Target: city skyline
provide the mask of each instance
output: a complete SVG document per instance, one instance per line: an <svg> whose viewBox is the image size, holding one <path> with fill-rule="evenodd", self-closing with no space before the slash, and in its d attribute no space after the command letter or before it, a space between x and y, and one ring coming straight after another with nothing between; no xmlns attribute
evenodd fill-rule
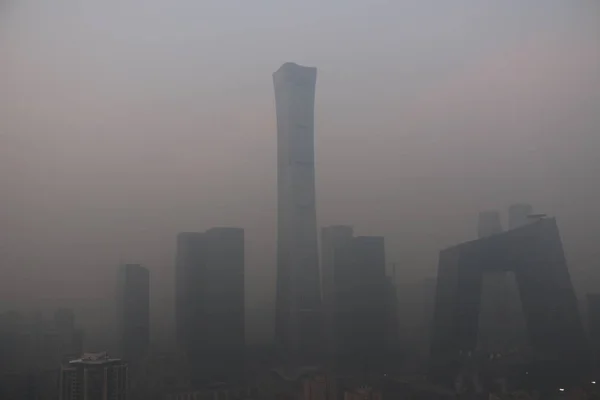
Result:
<svg viewBox="0 0 600 400"><path fill-rule="evenodd" d="M0 213L3 219L0 291L5 303L41 302L50 297L103 298L112 290L114 264L133 262L146 265L157 279L152 291L160 299L172 296L167 267L175 257L171 238L178 232L220 225L243 226L248 234L249 300L264 307L274 297L275 279L275 129L270 72L287 60L320 67L317 157L320 226L352 221L359 234L383 234L388 240L389 259L404 267L397 278L413 282L435 271L437 249L471 238L476 211L502 208L518 199L533 203L542 211L558 217L579 287L587 285L594 271L587 271L596 251L588 233L599 227L592 216L599 198L594 186L587 183L597 168L597 137L598 15L590 4L554 3L537 9L513 0L496 4L466 2L442 6L445 13L420 4L411 10L393 2L373 8L355 1L338 20L335 4L319 5L314 0L290 14L283 5L272 6L273 18L248 18L248 11L216 7L214 14L201 12L201 5L171 7L164 14L158 1L150 0L144 14L131 4L121 4L117 13L112 2L78 6L14 3L1 14L0 50L7 58L1 79L2 141L0 177L4 198ZM215 28L230 51L208 39ZM371 18L382 23L378 29L366 29Z"/></svg>

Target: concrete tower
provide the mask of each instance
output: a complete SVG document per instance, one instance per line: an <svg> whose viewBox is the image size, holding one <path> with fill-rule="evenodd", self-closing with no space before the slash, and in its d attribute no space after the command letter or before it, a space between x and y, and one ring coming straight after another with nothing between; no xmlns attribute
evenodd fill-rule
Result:
<svg viewBox="0 0 600 400"><path fill-rule="evenodd" d="M213 228L203 233L195 232L180 233L177 238L176 289L176 319L179 349L186 356L192 370L192 384L197 385L213 382L237 381L243 373L245 337L244 316L245 312L244 297L244 230L240 228Z"/></svg>
<svg viewBox="0 0 600 400"><path fill-rule="evenodd" d="M141 362L147 354L149 344L150 328L150 275L149 270L140 265L134 264L127 264L119 267L117 306L120 354L126 361L134 364Z"/></svg>
<svg viewBox="0 0 600 400"><path fill-rule="evenodd" d="M294 363L311 363L319 353L318 346L321 342L321 300L318 255L315 194L314 135L314 110L315 90L317 70L292 63L285 63L273 74L277 119L278 166L278 222L277 285L275 335L277 344L287 361Z"/></svg>

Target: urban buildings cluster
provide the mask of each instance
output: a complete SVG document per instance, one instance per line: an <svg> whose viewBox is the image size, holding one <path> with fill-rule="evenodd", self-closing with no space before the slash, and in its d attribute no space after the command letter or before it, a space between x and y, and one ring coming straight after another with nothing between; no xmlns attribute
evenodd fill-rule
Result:
<svg viewBox="0 0 600 400"><path fill-rule="evenodd" d="M60 309L51 323L38 320L27 323L9 313L0 321L2 382L10 381L9 377L42 377L47 370L60 400L151 398L175 400L220 399L320 399L375 400L398 398L450 399L458 394L477 397L493 390L507 392L523 384L536 385L557 395L578 385L581 379L593 379L592 362L600 357L600 294L588 295L593 352L589 350L555 219L533 214L531 206L519 203L510 207L508 229L503 231L499 212L481 212L475 240L440 251L437 278L427 279L415 289L423 299L421 314L428 316L416 325L417 346L426 350L428 378L409 376L397 366L402 357L398 316L401 294L387 272L384 236L356 236L351 225L322 227L319 244L316 210L314 132L315 69L287 63L273 74L277 122L277 272L275 310L275 352L265 360L253 365L246 356L245 331L245 236L242 228L220 227L201 232L181 232L176 237L175 284L175 325L178 362L150 355L150 272L141 265L128 264L119 267L117 296L118 359L103 353L83 353L81 331L75 327L73 313ZM30 394L25 389L43 387L28 381L22 384L2 385L1 399L50 399L51 390ZM153 356L162 369L156 373L148 365ZM482 295L493 294L490 303L482 302ZM481 322L492 313L496 318Z"/></svg>

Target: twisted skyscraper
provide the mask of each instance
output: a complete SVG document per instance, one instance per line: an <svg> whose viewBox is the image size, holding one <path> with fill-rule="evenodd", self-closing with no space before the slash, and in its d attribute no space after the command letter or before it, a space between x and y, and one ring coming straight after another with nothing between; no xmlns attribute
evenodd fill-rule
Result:
<svg viewBox="0 0 600 400"><path fill-rule="evenodd" d="M292 63L284 63L273 75L276 105L277 122L278 162L278 234L277 267L276 330L276 341L281 352L289 362L296 364L301 363L312 363L318 355L322 325L315 197L314 130L314 110L315 90L317 70Z"/></svg>

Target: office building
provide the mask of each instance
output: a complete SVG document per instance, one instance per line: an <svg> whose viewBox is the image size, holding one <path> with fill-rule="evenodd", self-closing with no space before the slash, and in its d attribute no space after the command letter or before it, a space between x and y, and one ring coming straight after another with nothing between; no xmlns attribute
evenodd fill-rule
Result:
<svg viewBox="0 0 600 400"><path fill-rule="evenodd" d="M336 249L342 249L350 245L354 237L353 228L349 226L335 226L325 227L321 229L321 274L324 323L324 335L327 345L327 353L331 356L334 351L335 338L333 328L333 321L335 309L335 291L336 287L335 274L335 255Z"/></svg>
<svg viewBox="0 0 600 400"><path fill-rule="evenodd" d="M514 273L512 271L497 270L489 271L482 276L482 287L481 308L479 316L478 342L477 347L480 351L490 353L506 353L515 349L522 349L526 343L526 330ZM503 231L499 211L484 211L479 214L477 233L479 239L498 234ZM508 211L512 226L517 226L527 223L527 217L531 210L531 206L515 205Z"/></svg>
<svg viewBox="0 0 600 400"><path fill-rule="evenodd" d="M278 224L276 311L275 332L276 342L282 356L289 362L295 364L310 364L320 356L320 350L322 323L316 216L314 144L314 106L317 69L286 62L273 75L277 120Z"/></svg>
<svg viewBox="0 0 600 400"><path fill-rule="evenodd" d="M186 356L193 370L193 380L197 383L220 381L234 381L240 378L244 367L245 330L244 317L244 230L236 228L214 228L202 233L182 233L178 235L176 274L176 310L177 330L180 349Z"/></svg>
<svg viewBox="0 0 600 400"><path fill-rule="evenodd" d="M369 236L353 237L352 228L344 226L323 227L321 239L325 326L329 359L337 369L383 369L386 354L391 354L397 339L397 300L394 285L386 275L385 246L383 237Z"/></svg>
<svg viewBox="0 0 600 400"><path fill-rule="evenodd" d="M79 359L73 360L66 364L61 368L59 381L59 400L127 400L128 389L127 378L127 364L119 359L110 358L104 351L103 353L86 353Z"/></svg>
<svg viewBox="0 0 600 400"><path fill-rule="evenodd" d="M43 319L38 314L33 320L15 312L0 314L0 399L38 400L55 399L58 395L56 381L56 369L62 362L74 358L81 353L83 342L83 331L75 327L75 320L73 311L68 309L59 309L52 320Z"/></svg>
<svg viewBox="0 0 600 400"><path fill-rule="evenodd" d="M580 378L590 366L586 342L568 269L556 221L547 217L503 233L461 244L441 251L439 258L433 335L431 345L430 373L434 380L452 384L457 377L461 367L461 359L466 354L475 354L478 334L478 316L480 311L482 275L491 271L514 271L521 296L522 307L526 317L532 355L529 375L532 380L542 384L550 382L554 384L565 383Z"/></svg>
<svg viewBox="0 0 600 400"><path fill-rule="evenodd" d="M588 293L586 297L587 301L588 327L592 352L596 370L600 365L600 293Z"/></svg>
<svg viewBox="0 0 600 400"><path fill-rule="evenodd" d="M139 363L147 354L149 344L150 328L150 274L148 269L136 264L127 264L119 267L118 276L117 303L117 322L120 352L121 357L133 366Z"/></svg>

